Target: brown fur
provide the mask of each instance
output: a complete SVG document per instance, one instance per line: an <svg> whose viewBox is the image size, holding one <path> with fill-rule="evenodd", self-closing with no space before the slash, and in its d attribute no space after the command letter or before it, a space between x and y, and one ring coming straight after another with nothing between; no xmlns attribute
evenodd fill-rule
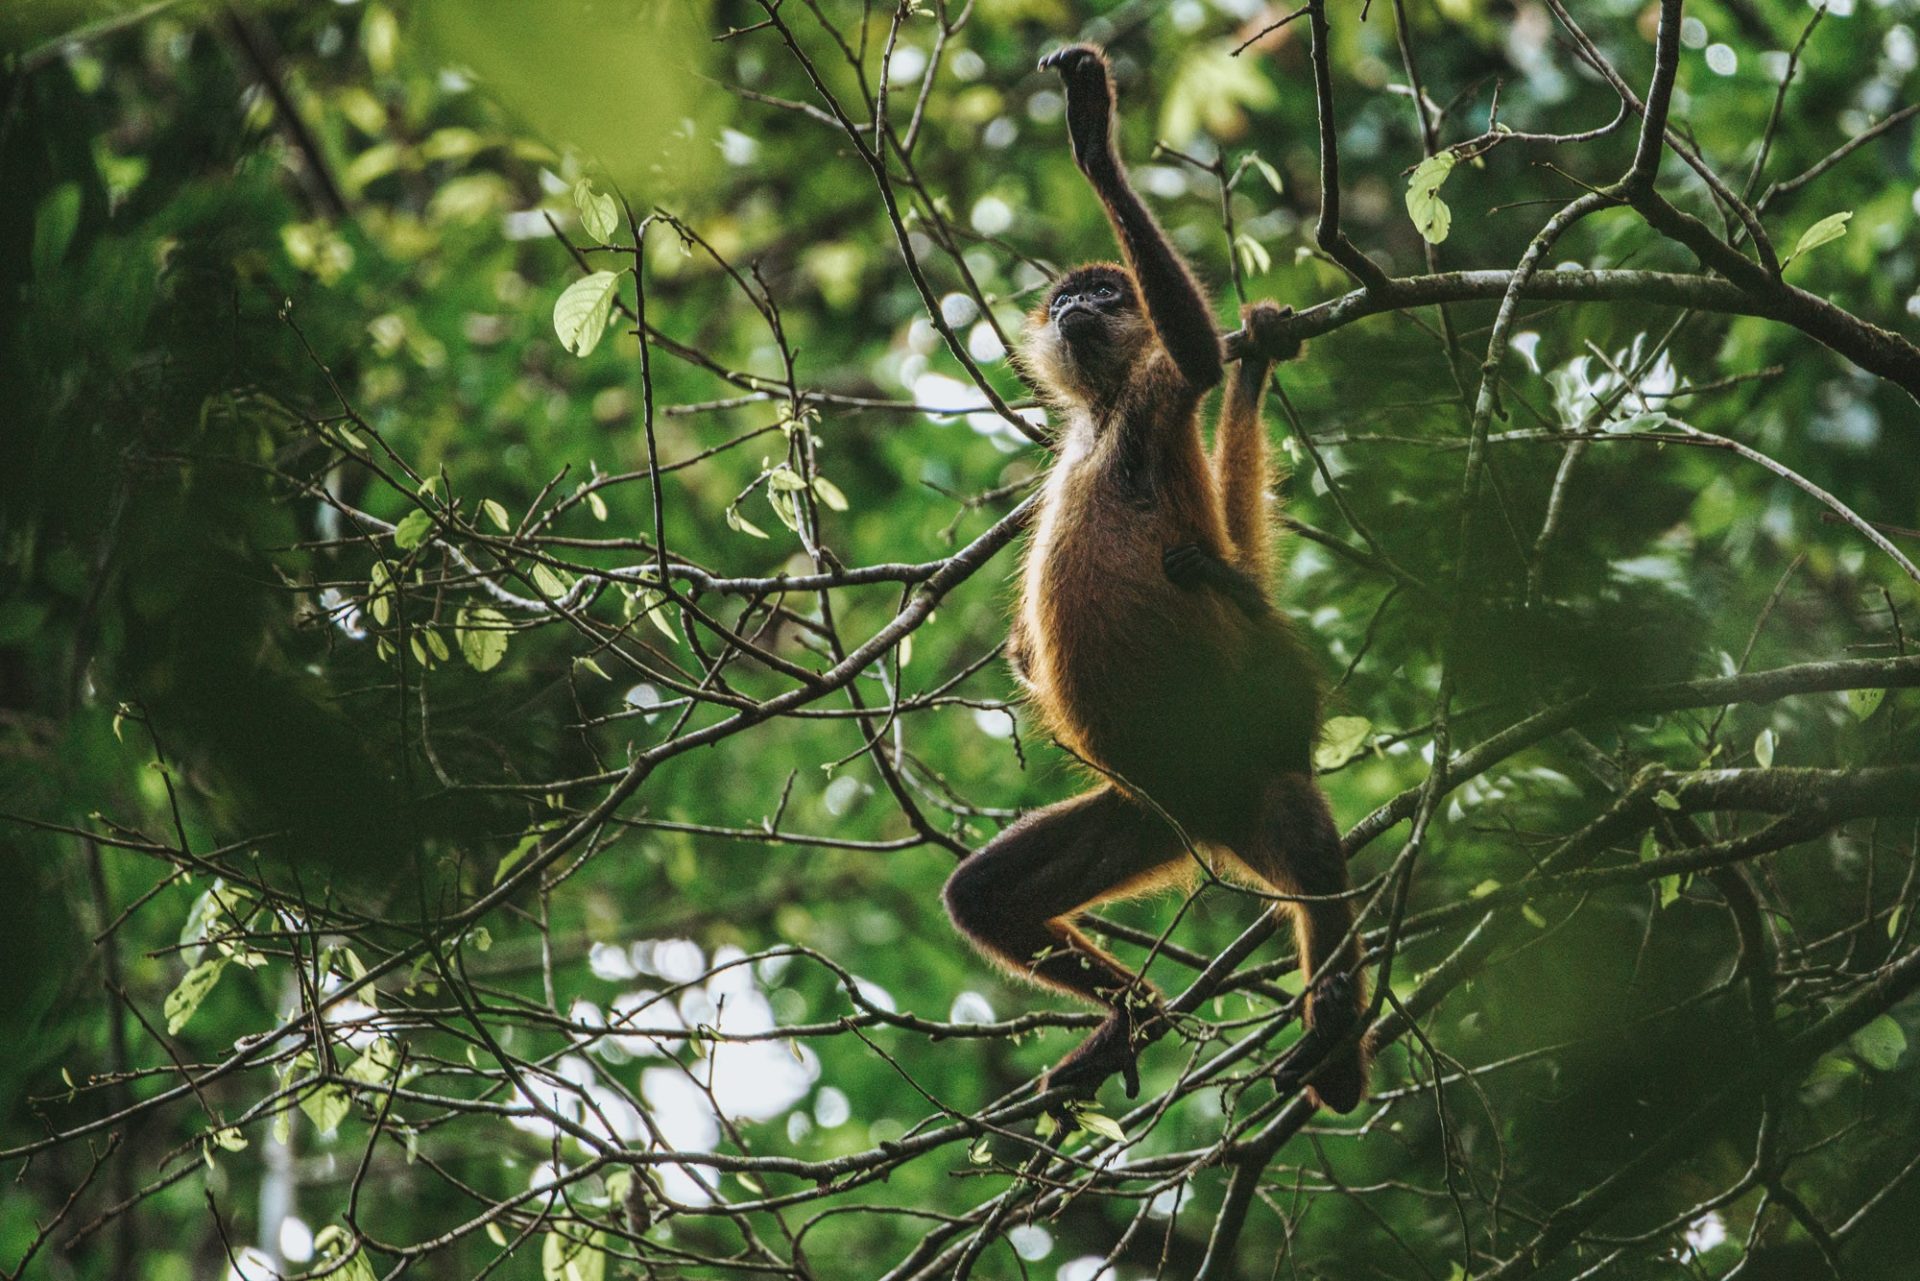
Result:
<svg viewBox="0 0 1920 1281"><path fill-rule="evenodd" d="M1275 893L1321 897L1290 907L1306 980L1323 969L1355 972L1337 1020L1309 1004L1309 1025L1350 1023L1364 1003L1357 945L1342 942L1353 922L1338 834L1309 766L1319 716L1315 673L1281 614L1250 617L1220 593L1177 585L1162 567L1168 548L1194 543L1265 583L1273 561L1268 447L1259 415L1268 363L1245 359L1227 388L1211 460L1201 441L1199 403L1221 375L1218 337L1205 296L1129 187L1110 145L1111 88L1097 50L1059 54L1076 157L1104 202L1126 257L1125 267L1099 263L1066 276L1030 317L1018 359L1056 413L1059 449L1033 522L1010 639L1016 669L1045 728L1108 779L1092 791L1027 815L958 868L946 892L956 923L986 952L1037 981L1114 1006L1107 1025L1056 1069L1055 1079L1090 1080L1132 1070L1132 1042L1148 1010L1158 1009L1150 988L1072 926L1079 909L1176 879L1191 861L1170 818L1210 857ZM1313 1081L1320 1100L1345 1112L1365 1091L1366 1047L1360 1042L1329 1062Z"/></svg>

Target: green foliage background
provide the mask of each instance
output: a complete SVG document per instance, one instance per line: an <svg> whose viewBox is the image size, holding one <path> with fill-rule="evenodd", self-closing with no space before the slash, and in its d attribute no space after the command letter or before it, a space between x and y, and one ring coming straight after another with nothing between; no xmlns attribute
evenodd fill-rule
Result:
<svg viewBox="0 0 1920 1281"><path fill-rule="evenodd" d="M845 511L821 507L823 537L846 566L938 560L1003 515L1046 458L987 417L904 408L978 405L926 319L872 181L755 5L446 3L269 7L28 5L0 16L0 388L0 770L5 1146L23 1144L152 1095L170 1082L169 1058L102 984L118 986L153 1024L200 949L180 936L210 877L75 834L135 834L377 919L344 945L372 960L484 891L522 837L596 802L595 779L668 730L629 701L643 681L556 618L517 632L490 673L461 661L449 598L398 606L452 654L395 652L323 612L361 600L392 539L328 512L310 486L389 523L420 506L397 461L468 504L547 514L576 566L645 565L655 512L644 476L574 496L580 482L646 468L637 344L621 316L585 359L561 348L551 305L578 273L577 180L675 217L774 299L801 388L895 405L826 404L810 429ZM1290 1145L1243 1240L1238 1275L1444 1276L1467 1256L1440 1171L1501 1171L1521 1225L1600 1179L1740 1064L1731 1006L1690 998L1725 978L1730 933L1716 899L1696 885L1671 902L1634 890L1569 904L1434 1016L1426 1037L1461 1063L1528 1057L1495 1078L1496 1108L1457 1088L1447 1118L1417 1092L1362 1134ZM890 107L920 131L893 178L948 315L987 354L997 346L925 221L938 209L1002 332L1013 334L1048 266L1112 252L1035 56L1075 34L1112 45L1135 175L1232 320L1234 266L1212 180L1152 147L1265 160L1231 195L1245 296L1308 305L1351 287L1312 241L1317 165L1304 22L1230 56L1270 15L1260 3L979 0L922 101L913 76ZM1458 741L1577 691L1896 651L1910 642L1914 583L1790 484L1719 451L1609 442L1585 454L1531 604L1526 570L1562 448L1500 443L1473 535ZM1051 1003L989 971L946 926L937 895L953 855L916 835L849 719L783 719L664 764L578 875L490 916L488 950L460 941L475 980L505 1005L606 1007L629 983L595 975L592 947L689 938L704 951L813 948L914 1014L945 1021L964 991L1004 1018ZM675 461L759 433L663 480L667 546L721 576L812 572L757 482L786 449L782 355L765 319L707 251L657 222L646 239L647 320L698 360L651 351L658 457ZM1453 308L1462 353L1450 363L1433 310L1365 320L1319 340L1279 380L1380 555L1427 584L1451 575L1466 415L1490 307ZM1674 412L1770 455L1877 522L1920 527L1920 410L1902 393L1771 321L1699 315L1671 340L1671 368L1693 385L1740 379ZM275 1087L255 1071L222 1079L199 1104L144 1112L66 1229L176 1173L131 1214L33 1261L44 1276L215 1277L228 1265L208 1193L239 1247L256 1235L269 1127L236 1152L200 1142ZM1298 537L1282 597L1376 738L1327 782L1346 824L1418 782L1438 671L1436 600ZM934 1109L977 1110L1057 1059L1079 1032L943 1041L888 1028L803 1041L815 1079L786 1116L742 1123L752 1149L821 1161L899 1138ZM1895 128L1768 212L1778 243L1845 209L1848 233L1788 268L1794 283L1910 338L1920 333L1920 132ZM1539 6L1443 0L1406 9L1428 96L1450 107L1443 143L1480 133L1493 91L1511 128L1567 131L1611 118L1612 93L1572 63ZM941 835L977 847L1014 811L1067 795L1077 776L1029 726L997 661L900 726L919 811ZM1863 974L1905 944L1913 827L1848 826L1768 862L1780 930L1820 965L1782 1000L1809 1016L1832 975ZM1401 195L1422 149L1387 5L1332 13L1347 232L1397 275L1429 269ZM1574 746L1555 739L1461 789L1419 872L1416 909L1514 878L1606 801ZM1806 44L1762 182L1799 173L1916 93L1912 0L1833 8ZM1795 1183L1821 1214L1848 1214L1915 1151L1916 1056L1837 1051L1797 1091ZM1674 118L1736 186L1749 170L1805 6L1694 3ZM418 1243L468 1220L480 1197L518 1193L541 1162L581 1156L493 1118L380 1149L367 1221L385 1243ZM1451 174L1441 269L1510 266L1550 203L1618 175L1633 147L1631 130L1575 149L1502 146ZM1606 365L1650 351L1677 314L1641 305L1529 306L1496 433L1574 425ZM1913 693L1897 690L1866 720L1832 694L1728 711L1707 760L1747 766L1764 731L1780 766L1913 761ZM897 666L855 682L869 704L942 686L1002 640L1011 550L949 597ZM212 1064L289 1014L293 967L285 945L260 941L260 967L232 966L169 1047L187 1064ZM1045 1276L1112 1247L1136 1207L1092 1200L982 1259L980 1276ZM300 1212L316 1228L339 1219L372 1122L358 1107L329 1137L294 1117ZM818 1277L878 1277L929 1230L910 1215L843 1214L809 1232ZM84 1143L39 1155L0 1200L0 1261L11 1267L90 1167ZM1733 1122L1640 1189L1619 1231L1641 1230L1737 1177L1748 1156ZM1588 219L1554 253L1582 266L1695 271L1692 257L1620 209ZM1118 1267L1125 1280L1193 1271L1222 1182L1199 1176ZM1622 770L1703 765L1708 715L1628 718L1591 734ZM956 1146L845 1199L955 1213L986 1197ZM761 973L781 1023L830 1023L852 1007L832 970L800 959ZM1722 1275L1739 1256L1752 1201L1724 1210L1731 1241L1690 1258L1674 1232L1631 1254L1620 1275ZM1850 1275L1897 1277L1920 1193L1902 1186L1861 1232ZM1580 14L1630 77L1650 65L1650 10L1606 0ZM1176 941L1211 956L1258 914L1257 903L1216 892L1182 917ZM1309 459L1290 439L1289 513L1359 546ZM835 623L859 641L902 602L897 582L836 592ZM891 12L825 0L818 6L877 67ZM1201 1096L1147 1140L1151 1153L1205 1146L1222 1127ZM792 2L783 9L842 100L861 96L834 43ZM436 1276L476 1276L500 1246L474 1231L419 1266ZM396 457L339 467L342 397ZM722 1255L740 1244L727 1220L677 1220L675 1242ZM1383 1093L1431 1073L1400 1047L1383 1056ZM1805 1234L1779 1226L1760 1241L1790 1268L1809 1257ZM1411 942L1395 981L1411 985L1445 947ZM930 55L937 15L907 19L900 45ZM244 34L264 40L285 101L266 92ZM1291 1194L1327 1178L1404 1195ZM523 1031L516 1054L559 1053L563 1034ZM1156 929L1176 905L1149 902L1114 915ZM1169 1041L1147 1063L1163 1089L1184 1057ZM748 667L738 689L765 698L790 682ZM815 666L800 630L779 628L780 653ZM776 826L866 847L761 840ZM457 1061L466 1047L423 1036L413 1052ZM497 1275L538 1276L536 1243ZM1003 358L989 360L1000 393L1024 394ZM684 661L685 638L634 633Z"/></svg>

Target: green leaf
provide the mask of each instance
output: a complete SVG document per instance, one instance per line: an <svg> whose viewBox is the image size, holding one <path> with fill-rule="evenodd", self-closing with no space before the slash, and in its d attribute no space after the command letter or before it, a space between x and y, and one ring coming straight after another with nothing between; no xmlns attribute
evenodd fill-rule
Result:
<svg viewBox="0 0 1920 1281"><path fill-rule="evenodd" d="M1679 898L1684 881L1680 874L1675 873L1658 878L1658 900L1660 909L1665 909Z"/></svg>
<svg viewBox="0 0 1920 1281"><path fill-rule="evenodd" d="M603 499L597 491L588 491L585 496L585 500L590 511L597 521L605 522L608 518L608 510Z"/></svg>
<svg viewBox="0 0 1920 1281"><path fill-rule="evenodd" d="M553 322L556 333L564 347L581 357L589 355L601 340L609 319L619 277L617 273L599 270L573 283L555 300Z"/></svg>
<svg viewBox="0 0 1920 1281"><path fill-rule="evenodd" d="M1858 720L1864 721L1872 717L1881 705L1887 693L1886 689L1853 689L1846 691L1846 701L1849 709Z"/></svg>
<svg viewBox="0 0 1920 1281"><path fill-rule="evenodd" d="M1060 1126L1057 1119L1052 1112L1042 1112L1036 1121L1035 1132L1037 1136L1043 1139L1052 1138L1057 1132Z"/></svg>
<svg viewBox="0 0 1920 1281"><path fill-rule="evenodd" d="M350 1111L350 1099L345 1089L337 1083L328 1082L312 1089L301 1098L300 1107L322 1135L333 1132Z"/></svg>
<svg viewBox="0 0 1920 1281"><path fill-rule="evenodd" d="M1439 190L1458 162L1452 151L1442 151L1421 161L1410 178L1405 200L1407 211L1416 228L1428 243L1438 245L1446 240L1451 226L1451 210L1439 196Z"/></svg>
<svg viewBox="0 0 1920 1281"><path fill-rule="evenodd" d="M500 884L517 864L536 848L545 828L540 827L526 833L509 853L503 857L497 866L493 879L494 886Z"/></svg>
<svg viewBox="0 0 1920 1281"><path fill-rule="evenodd" d="M1374 729L1369 719L1355 716L1340 716L1328 719L1322 727L1319 742L1314 751L1314 763L1318 769L1325 771L1335 769L1345 764L1361 751Z"/></svg>
<svg viewBox="0 0 1920 1281"><path fill-rule="evenodd" d="M776 515L786 527L798 533L800 523L799 512L792 492L776 487L769 487L768 500Z"/></svg>
<svg viewBox="0 0 1920 1281"><path fill-rule="evenodd" d="M1521 907L1521 914L1528 923L1539 929L1544 929L1547 925L1547 920L1537 909L1530 904L1526 904Z"/></svg>
<svg viewBox="0 0 1920 1281"><path fill-rule="evenodd" d="M992 1151L990 1138L983 1135L975 1140L969 1147L967 1153L967 1159L971 1164L980 1165L985 1165L990 1163L992 1159Z"/></svg>
<svg viewBox="0 0 1920 1281"><path fill-rule="evenodd" d="M1235 235L1234 248L1244 274L1254 276L1263 275L1272 267L1271 255L1265 246L1251 235L1243 232Z"/></svg>
<svg viewBox="0 0 1920 1281"><path fill-rule="evenodd" d="M536 563L532 568L530 576L533 583L543 596L553 599L558 599L566 596L570 588L570 582L563 574L542 563Z"/></svg>
<svg viewBox="0 0 1920 1281"><path fill-rule="evenodd" d="M377 1038L342 1074L345 1078L367 1085L380 1085L390 1080L399 1061L399 1049L390 1038Z"/></svg>
<svg viewBox="0 0 1920 1281"><path fill-rule="evenodd" d="M402 550L409 550L421 545L433 528L433 521L429 513L423 510L415 510L404 517L395 527L393 537L396 547Z"/></svg>
<svg viewBox="0 0 1920 1281"><path fill-rule="evenodd" d="M1783 266L1810 251L1846 235L1848 222L1853 215L1853 211L1843 211L1823 217L1804 231Z"/></svg>
<svg viewBox="0 0 1920 1281"><path fill-rule="evenodd" d="M199 963L191 968L172 992L164 999L163 1010L169 1035L177 1035L194 1016L207 994L213 989L228 961L224 956Z"/></svg>
<svg viewBox="0 0 1920 1281"><path fill-rule="evenodd" d="M1199 42L1182 56L1162 100L1162 112L1158 136L1175 146L1184 146L1201 132L1216 136L1237 136L1245 131L1247 108L1262 109L1273 105L1279 96L1272 82L1254 60L1233 57L1230 48L1223 43Z"/></svg>
<svg viewBox="0 0 1920 1281"><path fill-rule="evenodd" d="M1856 1054L1870 1066L1880 1071L1889 1071L1895 1067L1908 1046L1903 1029L1890 1015L1883 1014L1853 1034L1849 1041Z"/></svg>
<svg viewBox="0 0 1920 1281"><path fill-rule="evenodd" d="M633 613L629 617L644 613L649 622L669 640L679 644L681 638L675 629L669 607L669 598L657 589L645 588L638 591L631 599Z"/></svg>
<svg viewBox="0 0 1920 1281"><path fill-rule="evenodd" d="M1502 883L1495 879L1485 879L1468 891L1471 899L1481 899L1499 890Z"/></svg>
<svg viewBox="0 0 1920 1281"><path fill-rule="evenodd" d="M456 639L465 660L475 671L486 672L491 670L503 660L508 644L508 621L504 615L488 607L461 608L456 619Z"/></svg>
<svg viewBox="0 0 1920 1281"><path fill-rule="evenodd" d="M35 281L43 281L53 274L63 259L77 229L82 201L81 188L74 182L64 182L54 187L41 201L35 215L31 253L32 274Z"/></svg>
<svg viewBox="0 0 1920 1281"><path fill-rule="evenodd" d="M1249 164L1259 171L1274 193L1279 194L1283 193L1283 181L1277 169L1257 153L1252 153L1249 157Z"/></svg>
<svg viewBox="0 0 1920 1281"><path fill-rule="evenodd" d="M376 1274L370 1259L364 1250L353 1252L354 1239L345 1229L336 1224L329 1224L314 1235L315 1249L321 1260L329 1265L346 1261L329 1274L331 1281L376 1281Z"/></svg>
<svg viewBox="0 0 1920 1281"><path fill-rule="evenodd" d="M618 226L618 207L610 195L597 193L588 180L583 178L575 184L572 194L583 228L589 236L601 243L609 242Z"/></svg>
<svg viewBox="0 0 1920 1281"><path fill-rule="evenodd" d="M850 505L843 491L825 476L816 476L812 483L813 492L827 507L835 511L847 511Z"/></svg>
<svg viewBox="0 0 1920 1281"><path fill-rule="evenodd" d="M604 1281L606 1256L599 1244L600 1236L596 1233L584 1238L574 1238L562 1230L546 1234L542 1249L542 1281Z"/></svg>
<svg viewBox="0 0 1920 1281"><path fill-rule="evenodd" d="M755 525L739 512L737 506L729 506L725 512L726 522L730 528L757 538L765 539L770 536Z"/></svg>
<svg viewBox="0 0 1920 1281"><path fill-rule="evenodd" d="M1075 1116L1079 1129L1111 1140L1118 1143L1126 1143L1126 1135L1124 1130L1116 1120L1100 1112L1088 1110L1081 1110Z"/></svg>
<svg viewBox="0 0 1920 1281"><path fill-rule="evenodd" d="M1905 904L1895 905L1889 915L1886 931L1888 939L1897 938L1905 909Z"/></svg>
<svg viewBox="0 0 1920 1281"><path fill-rule="evenodd" d="M1666 789L1662 789L1655 794L1654 799L1655 804L1661 808L1672 811L1677 811L1681 809L1682 805L1678 798L1670 791Z"/></svg>
<svg viewBox="0 0 1920 1281"><path fill-rule="evenodd" d="M482 501L481 506L483 514L502 532L508 532L511 527L509 516L506 508L496 500L488 498Z"/></svg>
<svg viewBox="0 0 1920 1281"><path fill-rule="evenodd" d="M245 1150L248 1145L248 1140L243 1132L236 1126L226 1126L212 1131L208 1136L209 1142L223 1150L235 1152Z"/></svg>
<svg viewBox="0 0 1920 1281"><path fill-rule="evenodd" d="M1777 744L1776 736L1771 728L1762 730L1756 737L1753 746L1753 754L1758 764L1763 768L1771 768Z"/></svg>

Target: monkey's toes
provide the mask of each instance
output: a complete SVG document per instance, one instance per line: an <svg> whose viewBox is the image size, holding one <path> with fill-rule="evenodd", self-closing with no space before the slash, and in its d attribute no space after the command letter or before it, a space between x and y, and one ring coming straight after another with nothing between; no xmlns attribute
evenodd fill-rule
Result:
<svg viewBox="0 0 1920 1281"><path fill-rule="evenodd" d="M1293 308L1262 300L1242 307L1242 323L1248 334L1264 347L1276 337L1275 332L1287 317L1293 315Z"/></svg>

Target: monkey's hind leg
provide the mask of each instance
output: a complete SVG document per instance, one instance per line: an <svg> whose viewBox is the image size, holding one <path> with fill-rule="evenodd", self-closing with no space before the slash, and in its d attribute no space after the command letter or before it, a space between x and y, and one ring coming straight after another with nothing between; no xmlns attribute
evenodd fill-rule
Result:
<svg viewBox="0 0 1920 1281"><path fill-rule="evenodd" d="M1094 1087L1114 1072L1122 1074L1130 1097L1138 1092L1135 1037L1160 1009L1154 988L1093 943L1070 922L1074 913L1098 902L1148 888L1174 869L1181 850L1176 836L1164 821L1106 786L1028 814L959 865L945 886L945 902L956 925L980 950L1026 978L1110 1006L1109 1019L1051 1071L1047 1084Z"/></svg>
<svg viewBox="0 0 1920 1281"><path fill-rule="evenodd" d="M1304 896L1304 900L1277 908L1292 916L1303 981L1307 984L1306 1034L1296 1052L1309 1071L1330 1047L1340 1046L1313 1074L1307 1089L1317 1104L1345 1114L1357 1106L1366 1094L1370 1046L1365 1036L1354 1037L1368 1003L1360 948L1353 930L1356 913L1352 900L1341 897L1351 886L1337 831L1324 796L1306 772L1289 772L1265 784L1256 829L1235 847L1235 854L1252 873L1281 894Z"/></svg>

